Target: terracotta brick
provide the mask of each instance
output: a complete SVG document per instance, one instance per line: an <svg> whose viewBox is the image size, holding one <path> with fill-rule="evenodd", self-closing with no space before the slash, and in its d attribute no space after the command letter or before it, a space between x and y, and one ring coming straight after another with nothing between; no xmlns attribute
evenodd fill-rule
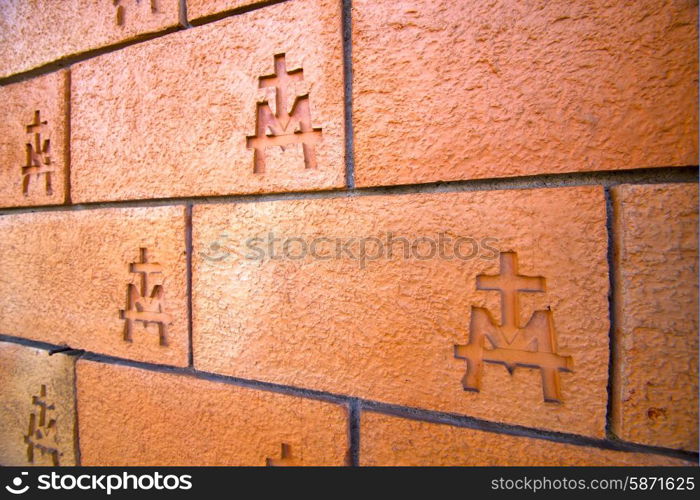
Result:
<svg viewBox="0 0 700 500"><path fill-rule="evenodd" d="M512 1L476 2L445 0L353 0L353 107L356 185L401 184L555 173L685 165L696 165L698 156L697 51L697 2L644 0L625 4L605 1L573 2L562 0L528 3L514 8Z"/></svg>
<svg viewBox="0 0 700 500"><path fill-rule="evenodd" d="M0 401L0 464L4 466L27 466L76 465L76 445L74 441L75 406L74 385L74 358L63 354L49 355L48 351L0 341Z"/></svg>
<svg viewBox="0 0 700 500"><path fill-rule="evenodd" d="M0 253L3 257L0 263L0 333L43 341L136 360L186 366L188 358L185 229L184 206L111 209L13 214L0 217ZM142 293L153 300L147 301L140 298ZM138 308L144 309L143 313L133 312Z"/></svg>
<svg viewBox="0 0 700 500"><path fill-rule="evenodd" d="M142 35L175 27L179 24L179 0L62 0L58 2L50 0L4 0L0 20L0 32L3 36L0 40L0 78L37 67L69 56L136 38Z"/></svg>
<svg viewBox="0 0 700 500"><path fill-rule="evenodd" d="M620 438L638 443L690 450L698 450L698 186L694 184L670 184L653 186L625 185L612 189L615 215L616 271L615 302L616 308L613 410L613 430Z"/></svg>
<svg viewBox="0 0 700 500"><path fill-rule="evenodd" d="M608 353L608 309L607 238L603 192L598 186L554 189L348 197L195 206L193 218L193 345L195 366L202 370L334 392L403 405L457 413L508 423L600 436L604 435ZM518 367L511 376L502 364L484 363L480 392L464 390L462 378L467 374L466 348L470 335L470 321L474 321L474 338L490 331L500 349L484 357L491 361L526 362L574 370L559 373L561 394L557 395L554 377L543 386L540 370ZM383 258L360 262L358 238L379 237L384 243ZM553 335L562 358L524 352L535 348L516 327L528 324L544 352ZM542 292L507 294L503 340L497 337L501 306L497 286L547 290ZM519 274L500 285L487 275L498 275L503 264L506 277L517 256ZM378 244L365 239L366 255L379 255ZM292 238L302 238L310 251L297 260L302 244ZM403 237L416 245L405 259ZM269 251L270 232L281 241L274 242L274 260ZM435 255L430 259L430 243L418 238L434 238ZM439 258L439 233L443 233L444 258ZM317 259L310 252L312 240L324 237L314 248ZM392 258L388 258L388 234L392 234ZM457 249L464 260L454 256L457 238L464 238ZM479 383L464 381L473 390ZM563 402L544 402L546 396ZM513 350L503 349L510 339ZM343 245L359 259L348 256ZM467 238L476 240L476 251ZM283 258L285 244L290 258Z"/></svg>
<svg viewBox="0 0 700 500"><path fill-rule="evenodd" d="M500 434L472 429L405 419L372 412L363 412L361 419L361 465L368 466L685 466L696 464L660 455L619 451L550 441L541 439Z"/></svg>
<svg viewBox="0 0 700 500"><path fill-rule="evenodd" d="M343 106L342 63L339 2L332 0L293 0L181 32L76 65L73 74L72 141L72 176L74 201L86 201L322 189L344 186ZM294 116L284 134L266 141L277 146L265 148L266 165L255 170L254 151L256 131L256 110L269 111L275 107L276 96L286 103L286 109ZM282 90L277 94L272 80L259 78L289 72L291 83L277 82ZM286 119L280 109L279 124L281 128ZM303 134L290 134L299 127L306 129ZM302 140L308 144L308 155L302 149ZM271 123L263 117L260 124Z"/></svg>
<svg viewBox="0 0 700 500"><path fill-rule="evenodd" d="M0 116L4 117L0 124L0 207L64 203L67 194L65 186L68 160L68 107L69 71L60 71L21 82L0 87Z"/></svg>
<svg viewBox="0 0 700 500"><path fill-rule="evenodd" d="M266 0L187 0L187 16L189 20L193 20L227 11L257 4L264 3Z"/></svg>
<svg viewBox="0 0 700 500"><path fill-rule="evenodd" d="M348 440L347 412L345 406L225 384L192 377L148 371L136 368L103 364L81 360L77 368L81 457L84 465L159 465L236 465L263 466L272 461L269 465L345 465L347 458Z"/></svg>

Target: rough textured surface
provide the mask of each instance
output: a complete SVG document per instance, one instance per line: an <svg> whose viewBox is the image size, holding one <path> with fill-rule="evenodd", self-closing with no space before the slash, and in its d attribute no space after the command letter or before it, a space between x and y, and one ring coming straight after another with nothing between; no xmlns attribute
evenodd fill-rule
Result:
<svg viewBox="0 0 700 500"><path fill-rule="evenodd" d="M698 147L697 60L697 1L687 0L647 0L625 3L603 1L573 2L563 0L530 2L515 7L511 1L473 2L446 0L353 0L353 81L356 183L361 186L554 173L697 164Z"/></svg>
<svg viewBox="0 0 700 500"><path fill-rule="evenodd" d="M0 333L49 342L127 358L167 364L186 365L188 356L186 281L185 224L184 206L87 210L81 211L30 213L7 215L0 217ZM129 272L131 264L140 262L140 248L147 248L146 261L160 264L160 274L150 274L147 280L150 295L158 290L154 287L161 282L164 295L162 303L170 319L163 321L167 346L159 344L159 323L153 321L147 325L138 321L132 322L132 343L124 340L126 320L120 318L120 311L136 308L128 307L130 283L138 294L142 285L141 274Z"/></svg>
<svg viewBox="0 0 700 500"><path fill-rule="evenodd" d="M299 190L327 189L344 186L343 107L342 62L339 2L331 0L294 0L175 34L75 65L73 72L72 149L73 200L86 201ZM308 93L312 128L321 128L320 141L316 146L316 168L307 168L301 144L288 145L284 151L278 146L267 149L265 172L254 172L253 150L247 148L247 138L256 134L256 104L267 99L274 109L276 92L273 87L259 88L259 77L274 74L274 55L285 54L287 71L303 68L303 81L294 81L287 86L287 108L291 114L293 98Z"/></svg>
<svg viewBox="0 0 700 500"><path fill-rule="evenodd" d="M80 361L77 368L81 457L83 465L148 466L185 465L232 465L265 466L268 458L277 461L281 458L283 443L289 449L286 465L342 465L347 463L348 440L346 407L339 405L240 387L184 376L147 371L135 368Z"/></svg>
<svg viewBox="0 0 700 500"><path fill-rule="evenodd" d="M211 15L226 11L257 4L265 2L267 0L187 0L187 14L188 20L195 20L202 17Z"/></svg>
<svg viewBox="0 0 700 500"><path fill-rule="evenodd" d="M649 445L698 450L698 185L674 184L652 186L625 185L613 188L616 244L616 342L613 402L613 432L623 439Z"/></svg>
<svg viewBox="0 0 700 500"><path fill-rule="evenodd" d="M13 206L59 204L65 201L65 173L67 166L67 115L69 76L68 71L60 71L18 83L0 87L0 176L0 206L6 207ZM28 157L28 144L32 146Z"/></svg>
<svg viewBox="0 0 700 500"><path fill-rule="evenodd" d="M74 440L75 407L74 384L74 358L63 354L50 355L47 351L4 342L0 342L0 443L0 466L23 466L75 465L76 447ZM41 402L54 407L47 408L41 425ZM46 433L45 437L37 438L37 432Z"/></svg>
<svg viewBox="0 0 700 500"><path fill-rule="evenodd" d="M595 187L360 197L195 206L193 218L193 343L195 367L204 370L370 398L403 405L460 413L498 421L597 436L604 435L608 352L608 318L605 210L602 188ZM489 247L518 253L521 275L545 277L547 293L519 293L522 326L538 311L552 310L560 354L573 356L574 372L561 374L563 403L545 403L539 369L516 368L511 377L503 365L485 363L482 390L478 393L463 390L461 380L466 372L466 361L454 358L454 346L468 341L472 306L488 308L494 318L500 318L499 292L476 289L477 275L498 275L499 258ZM392 257L363 262L336 252L335 238L356 239L347 249L359 255L359 237L387 238L387 233L419 244L406 260L401 242L392 244ZM443 231L448 239L473 238L479 243L478 256L469 260L455 259L451 244L445 244L444 259L429 256L430 244L417 238L438 238ZM319 240L313 255L296 260L302 245L293 238L302 238L310 248L313 238L332 238L330 243ZM282 240L273 244L276 258L270 259L268 234ZM367 240L366 255L377 255L377 245ZM467 258L473 248L466 242L458 251ZM285 241L291 258L283 258ZM264 260L251 258L266 253Z"/></svg>
<svg viewBox="0 0 700 500"><path fill-rule="evenodd" d="M0 18L0 78L37 67L68 56L135 38L139 35L164 30L179 24L179 0L62 0L58 2L53 0L3 0ZM121 9L121 25L117 14Z"/></svg>
<svg viewBox="0 0 700 500"><path fill-rule="evenodd" d="M498 434L471 429L411 420L365 411L361 418L361 465L368 466L652 466L687 466L696 464L659 455L625 452L560 443L539 439Z"/></svg>

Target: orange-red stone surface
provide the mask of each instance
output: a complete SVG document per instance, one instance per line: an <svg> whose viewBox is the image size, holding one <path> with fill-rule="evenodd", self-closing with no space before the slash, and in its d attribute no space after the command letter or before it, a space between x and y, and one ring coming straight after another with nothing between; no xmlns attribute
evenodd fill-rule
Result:
<svg viewBox="0 0 700 500"><path fill-rule="evenodd" d="M249 6L264 2L266 0L187 0L187 16L189 20L195 20L199 18L231 10Z"/></svg>
<svg viewBox="0 0 700 500"><path fill-rule="evenodd" d="M617 274L615 288L616 315L613 408L613 432L622 439L644 444L690 450L698 450L698 187L694 184L667 184L650 186L626 185L616 187L612 190L615 211L616 259Z"/></svg>
<svg viewBox="0 0 700 500"><path fill-rule="evenodd" d="M47 75L0 87L0 183L0 207L31 205L61 204L66 200L66 176L68 148L67 135L69 75L67 71L59 71Z"/></svg>
<svg viewBox="0 0 700 500"><path fill-rule="evenodd" d="M352 395L403 405L464 414L495 421L603 437L607 395L608 345L608 279L604 197L601 187L351 197L233 204L195 205L193 217L193 345L196 369ZM501 348L485 354L482 375L479 392L463 389L469 347L470 329L476 344ZM554 368L558 376L542 381L542 370L516 367L519 362ZM497 289L542 290L504 294L504 309ZM553 344L554 356L545 355L547 344ZM493 277L505 268L503 282ZM513 375L499 362L513 365ZM365 260L360 257L360 244L365 246Z"/></svg>
<svg viewBox="0 0 700 500"><path fill-rule="evenodd" d="M177 26L179 22L179 0L3 0L0 19L0 78L50 63L68 56L139 37L143 34L160 31Z"/></svg>
<svg viewBox="0 0 700 500"><path fill-rule="evenodd" d="M697 2L644 0L625 4L600 0L581 2L558 0L513 5L513 1L471 2L448 0L352 0L353 110L356 184L360 186L415 183L581 171L609 170L698 164Z"/></svg>
<svg viewBox="0 0 700 500"><path fill-rule="evenodd" d="M249 466L280 465L345 465L348 459L348 441L347 410L344 406L281 394L234 386L192 377L148 371L135 368L80 361L77 367L81 458L84 465L145 465L152 466L175 465L245 465Z"/></svg>
<svg viewBox="0 0 700 500"><path fill-rule="evenodd" d="M0 333L69 346L121 357L166 364L186 365L188 358L185 229L185 210L183 206L141 208L116 208L12 214L0 217L0 277Z"/></svg>
<svg viewBox="0 0 700 500"><path fill-rule="evenodd" d="M368 466L652 466L687 466L696 464L673 458L651 454L618 451L556 442L540 439L500 434L477 430L405 419L371 412L363 412L361 418L361 465Z"/></svg>
<svg viewBox="0 0 700 500"><path fill-rule="evenodd" d="M47 351L0 341L0 466L29 466L76 465L75 423L74 357L61 354L50 355Z"/></svg>
<svg viewBox="0 0 700 500"><path fill-rule="evenodd" d="M333 0L293 0L174 34L74 65L72 93L72 166L73 198L76 202L131 199L338 188L344 185L343 81L340 16L340 3ZM267 125L264 133L256 130L257 113L261 112L260 126ZM259 159L254 159L254 147L262 149ZM276 74L281 78L263 78Z"/></svg>

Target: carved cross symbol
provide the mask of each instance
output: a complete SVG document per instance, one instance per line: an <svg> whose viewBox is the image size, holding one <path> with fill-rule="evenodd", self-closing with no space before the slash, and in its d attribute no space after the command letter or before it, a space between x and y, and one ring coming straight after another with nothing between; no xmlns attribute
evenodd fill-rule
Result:
<svg viewBox="0 0 700 500"><path fill-rule="evenodd" d="M160 345L167 346L166 331L166 325L171 322L171 316L164 311L164 292L162 282L163 276L161 263L148 263L147 248L140 248L140 262L130 263L129 271L140 276L140 288L131 282L127 288L127 309L119 311L121 319L126 320L124 332L124 341L132 342L133 321L143 322L146 327L150 322L158 324L159 338Z"/></svg>
<svg viewBox="0 0 700 500"><path fill-rule="evenodd" d="M501 314L502 318L501 327L511 336L516 333L519 327L519 305L518 292L544 292L545 281L543 277L533 277L520 275L518 271L517 255L512 252L502 252L500 256L500 273L496 275L477 275L476 286L478 290L489 291L499 291L501 295Z"/></svg>
<svg viewBox="0 0 700 500"><path fill-rule="evenodd" d="M26 126L26 133L33 134L32 141L26 143L26 163L22 167L22 173L23 179L22 183L23 193L26 197L29 193L29 187L32 176L38 180L41 176L45 176L45 186L46 194L52 195L51 173L54 171L49 167L51 160L49 155L50 143L49 138L42 141L41 132L42 127L47 125L47 120L41 120L40 111L35 111L33 122Z"/></svg>
<svg viewBox="0 0 700 500"><path fill-rule="evenodd" d="M275 87L275 114L271 109L268 101L260 102L256 104L256 135L246 137L246 148L254 150L254 173L263 173L265 169L265 148L279 146L284 150L286 146L301 143L303 149L305 168L316 168L317 164L315 149L315 145L322 140L322 128L312 128L309 94L295 97L293 104L290 111L287 105L289 86L293 81L303 81L303 72L301 68L291 71L287 71L285 54L274 55L274 62L275 72L271 75L259 77L259 88Z"/></svg>
<svg viewBox="0 0 700 500"><path fill-rule="evenodd" d="M303 81L303 71L301 68L287 72L285 54L279 54L274 56L274 64L275 72L271 75L263 76L259 78L259 88L275 87L276 116L281 122L286 124L289 120L289 115L287 107L288 87L292 82L299 81Z"/></svg>
<svg viewBox="0 0 700 500"><path fill-rule="evenodd" d="M477 275L477 289L487 291L500 291L502 318L500 325L494 320L489 310L478 307L472 307L469 340L467 344L454 346L454 356L467 361L467 371L462 380L463 388L469 391L479 392L483 373L483 363L503 364L512 375L516 367L539 369L541 373L543 394L545 402L561 402L562 398L560 385L559 372L573 371L573 361L571 357L558 355L552 310L535 311L530 319L524 327L520 327L519 316L520 312L518 293L527 292L543 292L545 288L545 279L541 277L524 276L519 274L517 256L514 252L501 252L500 257L500 273L496 275Z"/></svg>
<svg viewBox="0 0 700 500"><path fill-rule="evenodd" d="M59 465L59 455L56 440L56 418L49 418L49 411L53 411L56 407L52 404L48 403L46 399L47 393L46 385L41 385L40 396L33 396L31 403L39 408L38 420L36 412L31 413L29 419L29 427L27 435L24 436L24 441L27 445L27 456L29 463L34 463L35 457L35 450L39 450L42 455L46 454L50 456L52 461L53 465Z"/></svg>
<svg viewBox="0 0 700 500"><path fill-rule="evenodd" d="M285 443L281 443L281 455L279 459L266 458L266 466L294 466L296 462L292 456L291 450L291 446Z"/></svg>

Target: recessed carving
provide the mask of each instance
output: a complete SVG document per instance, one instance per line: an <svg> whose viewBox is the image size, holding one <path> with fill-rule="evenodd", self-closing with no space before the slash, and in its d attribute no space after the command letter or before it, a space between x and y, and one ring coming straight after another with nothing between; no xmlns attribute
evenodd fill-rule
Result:
<svg viewBox="0 0 700 500"><path fill-rule="evenodd" d="M39 396L32 396L32 403L36 408L29 416L29 426L27 435L24 436L24 441L27 445L27 456L28 462L33 464L37 458L37 451L42 456L47 456L51 461L52 465L59 466L59 454L57 440L57 435L56 418L52 417L56 406L48 401L46 385L42 385Z"/></svg>
<svg viewBox="0 0 700 500"><path fill-rule="evenodd" d="M483 362L501 364L512 374L516 367L539 369L541 373L543 394L546 402L562 402L559 372L570 372L573 368L573 361L571 357L557 354L556 334L553 323L553 314L551 310L535 311L524 328L519 325L520 310L518 297L519 293L545 292L545 278L519 275L517 254L513 252L501 252L500 257L500 273L496 275L477 275L476 289L486 291L499 291L501 298L501 321L499 325L494 319L488 309L472 306L469 341L467 345L455 345L455 357L467 360L467 370L462 382L465 390L478 392L482 386Z"/></svg>
<svg viewBox="0 0 700 500"><path fill-rule="evenodd" d="M24 196L29 196L30 181L33 179L38 182L44 177L45 193L49 195L53 194L51 174L55 171L51 166L50 147L50 139L46 137L42 138L42 133L47 125L47 121L41 119L41 115L38 109L34 114L34 118L32 122L26 126L26 131L30 136L30 140L25 144L26 154L26 159L25 164L21 167L22 177L22 188Z"/></svg>
<svg viewBox="0 0 700 500"><path fill-rule="evenodd" d="M287 72L285 54L276 54L274 58L275 72L271 75L259 77L259 88L275 87L275 113L273 113L267 100L256 104L256 135L248 136L246 141L247 149L254 149L254 173L261 173L265 172L265 150L269 147L280 146L283 150L288 145L302 143L305 168L317 168L315 147L322 139L322 128L312 128L309 94L296 96L289 112L287 104L290 82L303 80L303 70L300 68Z"/></svg>
<svg viewBox="0 0 700 500"><path fill-rule="evenodd" d="M275 459L269 458L266 459L266 466L293 466L297 465L295 458L292 454L291 445L282 442L281 447L281 451L280 458Z"/></svg>
<svg viewBox="0 0 700 500"><path fill-rule="evenodd" d="M163 283L163 269L161 264L148 262L147 248L140 248L140 262L131 263L129 269L131 273L138 274L140 279L140 286L130 283L127 287L127 308L119 311L120 318L126 320L124 331L124 340L132 343L133 322L141 322L145 327L154 322L158 327L160 346L167 346L166 326L171 323L171 316L165 312L165 305Z"/></svg>
<svg viewBox="0 0 700 500"><path fill-rule="evenodd" d="M125 7L123 4L124 0L112 0L113 5L116 7L115 16L115 23L119 26L123 26L124 24ZM157 12L157 7L156 0L150 0L150 9L151 13ZM140 3L141 0L136 0L136 3Z"/></svg>

